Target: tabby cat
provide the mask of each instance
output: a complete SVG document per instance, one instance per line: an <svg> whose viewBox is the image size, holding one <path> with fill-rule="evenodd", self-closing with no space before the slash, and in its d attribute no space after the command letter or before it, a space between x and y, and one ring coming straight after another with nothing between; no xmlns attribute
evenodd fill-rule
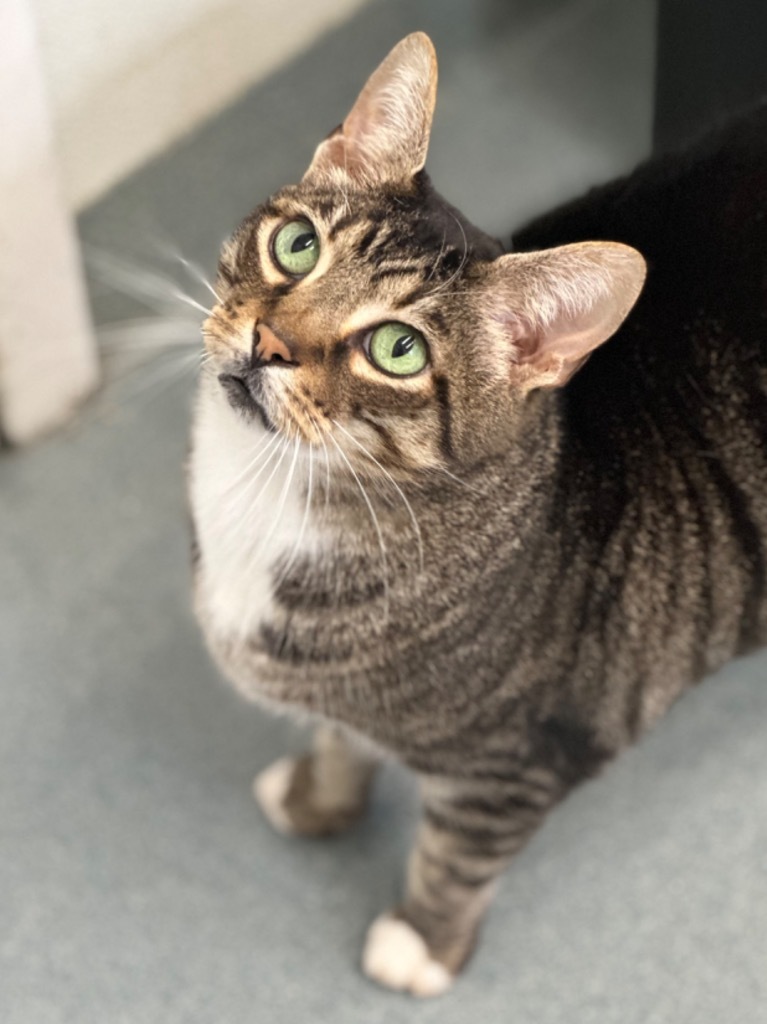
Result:
<svg viewBox="0 0 767 1024"><path fill-rule="evenodd" d="M203 329L209 356L196 403L190 483L196 538L196 609L210 649L220 668L246 698L307 713L318 724L313 750L302 758L280 760L257 778L254 791L270 822L286 833L321 836L346 828L363 810L378 759L392 754L418 774L423 812L401 904L372 923L363 952L363 969L381 984L425 997L444 992L470 956L497 877L555 804L658 719L688 685L767 638L764 547L767 542L766 122L765 109L686 156L657 161L526 228L509 254L436 194L423 170L436 91L436 60L431 42L421 33L403 39L371 77L344 123L320 144L300 184L282 189L244 221L222 252L217 289L220 299Z"/></svg>

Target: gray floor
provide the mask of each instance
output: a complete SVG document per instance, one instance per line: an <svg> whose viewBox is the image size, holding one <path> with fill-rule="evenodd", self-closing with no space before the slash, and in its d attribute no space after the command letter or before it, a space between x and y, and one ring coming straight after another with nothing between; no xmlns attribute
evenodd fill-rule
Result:
<svg viewBox="0 0 767 1024"><path fill-rule="evenodd" d="M243 706L215 677L190 618L183 480L190 380L163 360L112 385L68 432L27 452L0 459L0 648L2 659L0 734L0 1019L6 1024L268 1024L486 1021L490 1024L716 1024L767 1020L767 774L765 770L766 658L736 664L683 700L652 736L561 807L508 873L473 967L450 996L437 1003L415 1004L372 987L356 966L366 923L396 896L416 808L409 781L393 766L384 772L371 815L351 835L328 843L288 842L272 834L252 803L248 788L253 771L304 740L296 728ZM149 267L167 241L210 267L217 244L241 214L280 182L297 178L318 137L338 122L369 69L401 34L425 26L435 37L442 61L442 85L430 166L441 190L495 234L576 189L627 168L649 148L654 11L651 2L374 2L372 6L172 152L133 177L82 218L82 234L92 246ZM121 271L103 258L93 306L101 322L146 311L135 298L118 295L100 280ZM153 306L155 281L123 273L122 280Z"/></svg>

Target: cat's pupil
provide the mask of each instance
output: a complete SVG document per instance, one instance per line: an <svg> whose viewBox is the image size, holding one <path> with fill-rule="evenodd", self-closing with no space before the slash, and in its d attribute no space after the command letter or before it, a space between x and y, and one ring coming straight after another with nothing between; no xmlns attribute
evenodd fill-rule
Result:
<svg viewBox="0 0 767 1024"><path fill-rule="evenodd" d="M398 339L392 349L392 356L396 358L407 355L413 347L414 343L414 338L410 335L405 335Z"/></svg>
<svg viewBox="0 0 767 1024"><path fill-rule="evenodd" d="M292 243L290 249L292 253L302 252L310 248L313 244L316 236L313 232L309 232L298 235Z"/></svg>

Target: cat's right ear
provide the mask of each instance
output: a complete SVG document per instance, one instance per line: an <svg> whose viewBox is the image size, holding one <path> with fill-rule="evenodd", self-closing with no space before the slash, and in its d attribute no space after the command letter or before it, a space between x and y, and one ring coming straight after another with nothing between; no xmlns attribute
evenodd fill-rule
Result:
<svg viewBox="0 0 767 1024"><path fill-rule="evenodd" d="M488 350L488 367L523 391L534 388L563 386L596 348L612 336L628 314L639 296L645 279L646 265L641 254L628 245L609 242L583 242L531 253L503 255L489 265L481 294L486 336L491 343Z"/></svg>
<svg viewBox="0 0 767 1024"><path fill-rule="evenodd" d="M429 37L417 31L398 43L368 80L351 111L341 126L320 144L304 177L305 182L362 188L390 184L407 187L425 163L436 95L437 79L436 53Z"/></svg>

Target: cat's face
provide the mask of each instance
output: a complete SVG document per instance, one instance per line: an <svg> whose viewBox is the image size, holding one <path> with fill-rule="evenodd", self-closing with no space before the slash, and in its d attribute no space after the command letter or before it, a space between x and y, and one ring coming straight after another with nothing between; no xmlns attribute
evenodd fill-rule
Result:
<svg viewBox="0 0 767 1024"><path fill-rule="evenodd" d="M247 416L249 410L288 436L298 434L311 444L332 433L343 441L345 429L384 463L413 469L436 466L454 457L464 430L489 410L489 395L475 407L472 398L490 372L480 347L470 342L481 337L481 322L467 299L467 284L477 273L477 265L501 255L501 246L473 229L438 198L424 179L410 193L379 188L343 194L337 188L308 183L282 190L244 224L223 253L219 285L224 302L207 328L225 369L246 382L246 387L225 381L233 400Z"/></svg>
<svg viewBox="0 0 767 1024"><path fill-rule="evenodd" d="M511 445L525 398L536 388L562 385L593 348L612 334L636 300L644 275L644 262L634 250L611 243L588 243L537 254L504 256L501 245L475 228L435 193L423 171L436 87L436 63L429 39L419 33L401 42L371 78L343 126L320 145L302 183L281 190L242 224L222 253L217 291L221 299L205 326L205 339L221 384L238 414L311 445L340 448L343 457L370 468L372 458L401 476L473 461Z"/></svg>

